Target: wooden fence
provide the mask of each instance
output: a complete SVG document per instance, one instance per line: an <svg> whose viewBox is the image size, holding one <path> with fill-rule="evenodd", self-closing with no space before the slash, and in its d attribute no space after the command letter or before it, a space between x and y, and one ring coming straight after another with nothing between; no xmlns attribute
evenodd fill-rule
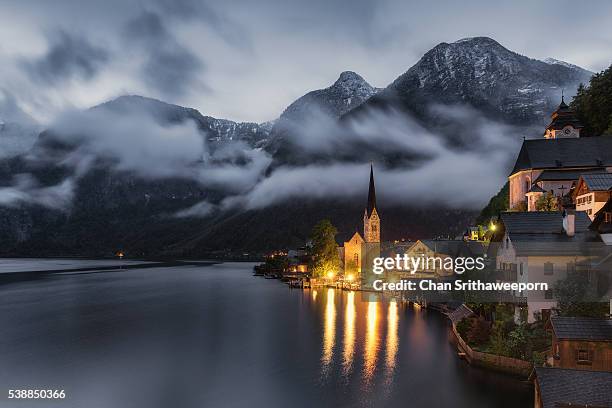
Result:
<svg viewBox="0 0 612 408"><path fill-rule="evenodd" d="M453 325L452 329L458 343L459 348L463 351L468 362L473 365L480 366L511 374L527 378L531 372L534 365L530 362L514 358L476 351L474 350L465 342L457 331L455 325Z"/></svg>

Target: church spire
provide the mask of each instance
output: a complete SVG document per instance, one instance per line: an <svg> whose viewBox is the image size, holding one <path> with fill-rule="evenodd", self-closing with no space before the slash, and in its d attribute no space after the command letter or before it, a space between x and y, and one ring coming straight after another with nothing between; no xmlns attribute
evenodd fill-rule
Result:
<svg viewBox="0 0 612 408"><path fill-rule="evenodd" d="M371 216L372 212L376 207L376 196L374 179L373 172L373 164L371 163L370 179L369 184L369 188L367 206L367 213L368 217Z"/></svg>

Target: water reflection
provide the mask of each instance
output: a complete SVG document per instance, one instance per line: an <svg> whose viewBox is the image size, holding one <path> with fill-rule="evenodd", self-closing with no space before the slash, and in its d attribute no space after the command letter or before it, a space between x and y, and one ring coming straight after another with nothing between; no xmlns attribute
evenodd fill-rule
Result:
<svg viewBox="0 0 612 408"><path fill-rule="evenodd" d="M326 376L333 358L333 352L335 340L336 313L335 298L335 290L329 287L326 294L326 303L324 323L323 344L323 351L321 360L322 364L321 371L322 369L322 376Z"/></svg>
<svg viewBox="0 0 612 408"><path fill-rule="evenodd" d="M388 304L387 325L386 350L386 366L389 371L392 372L396 364L396 358L399 344L398 329L399 316L398 315L398 306L395 300L393 300Z"/></svg>
<svg viewBox="0 0 612 408"><path fill-rule="evenodd" d="M379 332L377 327L378 317L378 309L379 303L375 301L369 301L368 304L366 322L366 335L364 351L364 364L363 371L364 383L368 386L374 375L376 367L377 358L379 343Z"/></svg>
<svg viewBox="0 0 612 408"><path fill-rule="evenodd" d="M343 376L347 377L352 372L355 346L355 323L356 319L355 298L355 292L350 291L347 295L346 300L344 329L343 352L343 360L342 364L343 370Z"/></svg>

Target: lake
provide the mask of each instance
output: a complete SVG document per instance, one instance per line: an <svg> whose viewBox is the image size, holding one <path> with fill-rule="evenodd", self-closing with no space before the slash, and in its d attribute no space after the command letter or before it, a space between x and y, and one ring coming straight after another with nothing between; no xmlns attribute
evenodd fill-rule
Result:
<svg viewBox="0 0 612 408"><path fill-rule="evenodd" d="M533 386L509 377L470 366L456 355L446 318L436 312L414 308L387 300L372 301L368 293L326 289L291 289L281 282L251 276L253 263L224 263L207 266L183 266L72 273L52 273L33 280L0 282L0 393L0 407L165 407L514 407L533 407ZM65 389L66 400L31 402L7 400L8 389Z"/></svg>

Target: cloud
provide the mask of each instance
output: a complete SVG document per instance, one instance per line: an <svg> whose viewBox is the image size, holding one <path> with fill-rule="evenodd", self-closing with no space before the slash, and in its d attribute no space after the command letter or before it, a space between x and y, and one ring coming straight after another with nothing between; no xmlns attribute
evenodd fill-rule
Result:
<svg viewBox="0 0 612 408"><path fill-rule="evenodd" d="M217 11L208 2L195 0L158 0L159 5L162 13L171 17L177 18L181 21L201 21L211 27L215 33L230 45L244 51L252 51L252 42L250 38L247 34L243 25L239 24L227 17L225 13Z"/></svg>
<svg viewBox="0 0 612 408"><path fill-rule="evenodd" d="M344 123L328 120L323 115L319 120L311 121L302 131L289 136L289 141L302 154L309 152L328 154L329 162L297 166L288 164L275 169L246 194L226 198L221 205L226 208L239 207L258 209L292 199L308 200L325 199L350 199L364 194L370 164L363 159L372 149L381 153L375 165L379 196L389 204L415 207L438 206L454 208L480 208L504 182L509 164L518 147L515 141L518 130L511 126L496 123L485 118L475 110L459 106L435 106L460 122L469 122L473 141L469 146L458 146L447 142L446 136L423 128L408 116L392 111L373 111ZM417 155L412 161L400 166L388 166L384 159L390 155L407 155ZM337 158L360 154L362 160L343 161Z"/></svg>
<svg viewBox="0 0 612 408"><path fill-rule="evenodd" d="M192 52L180 44L166 26L162 19L156 12L145 11L127 23L122 36L128 44L132 46L134 52L140 52L144 54L144 60L141 69L142 78L147 85L167 97L172 97L182 96L194 87L200 90L208 89L199 79L200 75L205 69L204 63Z"/></svg>
<svg viewBox="0 0 612 408"><path fill-rule="evenodd" d="M68 33L61 30L51 36L49 47L46 54L38 58L23 61L23 66L33 80L51 84L57 84L75 78L85 80L90 80L96 75L103 65L109 61L109 54L104 48L90 43L86 38Z"/></svg>
<svg viewBox="0 0 612 408"><path fill-rule="evenodd" d="M56 185L50 186L40 186L32 176L28 174L20 174L15 176L13 185L6 187L0 187L0 206L13 207L17 207L22 204L33 204L56 210L67 211L70 207L74 194L74 179L68 178Z"/></svg>
<svg viewBox="0 0 612 408"><path fill-rule="evenodd" d="M216 208L216 206L206 201L202 201L186 209L180 211L175 214L175 217L179 218L198 217L205 217L211 214Z"/></svg>
<svg viewBox="0 0 612 408"><path fill-rule="evenodd" d="M118 171L133 172L143 178L150 179L172 177L186 177L194 172L194 166L206 156L206 149L204 139L197 129L193 121L189 120L181 123L163 125L153 120L150 114L138 109L119 112L102 108L89 110L66 112L56 120L48 137L75 148L63 162L77 168L84 163L91 163L91 157L99 158L107 161ZM38 154L45 155L44 151ZM81 172L87 171L87 167Z"/></svg>

